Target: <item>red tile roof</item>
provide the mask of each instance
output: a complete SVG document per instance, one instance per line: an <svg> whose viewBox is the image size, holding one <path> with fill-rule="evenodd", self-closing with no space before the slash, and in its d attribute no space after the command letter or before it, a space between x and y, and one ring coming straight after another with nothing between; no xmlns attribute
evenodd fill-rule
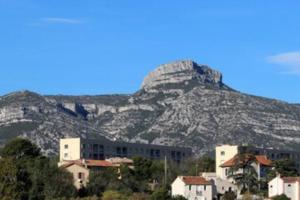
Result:
<svg viewBox="0 0 300 200"><path fill-rule="evenodd" d="M66 168L74 164L85 167L85 166L90 167L113 167L114 165L112 163L105 160L91 160L88 159L84 160L78 160L66 161L68 162L60 167Z"/></svg>
<svg viewBox="0 0 300 200"><path fill-rule="evenodd" d="M211 185L211 182L200 176L183 176L181 177L180 177L185 184L190 185Z"/></svg>
<svg viewBox="0 0 300 200"><path fill-rule="evenodd" d="M255 157L254 155L255 161L256 162L262 165L267 166L271 166L272 161L268 159L265 155L256 155ZM226 161L222 164L221 163L220 167L231 167L235 165L239 160L238 161L238 157L236 154L234 157ZM244 161L242 162L246 162L249 161L250 157L250 155L245 155ZM241 162L243 161L240 161L240 164L242 164Z"/></svg>
<svg viewBox="0 0 300 200"><path fill-rule="evenodd" d="M290 183L299 182L300 184L300 177L281 177L285 184L286 183Z"/></svg>

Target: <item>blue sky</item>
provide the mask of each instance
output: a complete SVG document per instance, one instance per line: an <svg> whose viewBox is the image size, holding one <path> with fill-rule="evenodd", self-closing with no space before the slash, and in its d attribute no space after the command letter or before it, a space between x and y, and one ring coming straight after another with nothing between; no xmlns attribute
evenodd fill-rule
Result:
<svg viewBox="0 0 300 200"><path fill-rule="evenodd" d="M0 95L19 90L28 89L44 94L93 94L132 93L138 90L144 77L158 65L176 60L187 59L192 59L201 64L207 64L223 73L224 81L230 86L242 92L279 99L300 104L300 1L266 0L237 1L233 0L220 1L206 0L183 1L171 0L160 1L106 0L0 0Z"/></svg>

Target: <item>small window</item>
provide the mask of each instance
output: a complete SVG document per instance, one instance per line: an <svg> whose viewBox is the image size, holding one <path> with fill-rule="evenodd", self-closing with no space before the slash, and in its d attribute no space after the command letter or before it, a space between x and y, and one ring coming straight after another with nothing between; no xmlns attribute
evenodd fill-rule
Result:
<svg viewBox="0 0 300 200"><path fill-rule="evenodd" d="M191 185L189 185L189 189L191 192Z"/></svg>
<svg viewBox="0 0 300 200"><path fill-rule="evenodd" d="M273 188L272 184L271 186L270 184L270 188Z"/></svg>
<svg viewBox="0 0 300 200"><path fill-rule="evenodd" d="M221 156L224 156L225 155L225 151L221 151Z"/></svg>
<svg viewBox="0 0 300 200"><path fill-rule="evenodd" d="M78 174L78 179L82 179L83 181L84 177L84 173L80 172Z"/></svg>
<svg viewBox="0 0 300 200"><path fill-rule="evenodd" d="M65 144L64 147L64 149L68 149L68 144Z"/></svg>
<svg viewBox="0 0 300 200"><path fill-rule="evenodd" d="M64 153L64 156L65 158L68 157L68 153Z"/></svg>
<svg viewBox="0 0 300 200"><path fill-rule="evenodd" d="M291 184L288 184L288 187L291 187Z"/></svg>
<svg viewBox="0 0 300 200"><path fill-rule="evenodd" d="M224 190L224 187L222 187L222 190Z"/></svg>
<svg viewBox="0 0 300 200"><path fill-rule="evenodd" d="M204 191L206 191L206 185L204 185Z"/></svg>

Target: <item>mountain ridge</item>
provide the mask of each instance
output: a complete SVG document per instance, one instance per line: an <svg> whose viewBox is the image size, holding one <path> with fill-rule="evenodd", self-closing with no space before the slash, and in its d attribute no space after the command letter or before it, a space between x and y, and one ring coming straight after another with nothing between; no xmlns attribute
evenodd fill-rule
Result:
<svg viewBox="0 0 300 200"><path fill-rule="evenodd" d="M103 137L131 142L186 146L192 147L195 152L201 154L212 149L216 144L225 143L239 144L244 143L254 143L260 146L271 146L293 150L300 150L298 146L300 142L300 105L292 104L279 100L245 94L231 88L222 82L222 74L204 65L200 65L193 61L179 61L162 65L145 77L140 90L130 95L120 95L116 94L108 95L41 95L28 91L23 91L6 95L0 97L0 143L4 143L8 139L19 135L30 139L39 145L46 154L54 154L58 151L57 144L60 137Z"/></svg>

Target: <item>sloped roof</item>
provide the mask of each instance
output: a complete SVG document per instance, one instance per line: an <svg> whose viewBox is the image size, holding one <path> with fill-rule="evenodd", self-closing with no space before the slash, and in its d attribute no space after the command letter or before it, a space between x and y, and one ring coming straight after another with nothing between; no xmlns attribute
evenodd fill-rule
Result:
<svg viewBox="0 0 300 200"><path fill-rule="evenodd" d="M255 161L256 162L262 165L267 166L271 166L272 162L272 161L268 159L265 155L256 155L255 157L254 155ZM221 165L219 166L222 167L231 167L235 165L237 163L238 159L238 155L235 155L234 157L226 161ZM240 161L240 165L241 164L242 164L241 162L245 162L249 161L250 157L251 159L250 155L246 154L244 160L245 161Z"/></svg>
<svg viewBox="0 0 300 200"><path fill-rule="evenodd" d="M183 182L188 185L211 185L211 182L200 176L182 176L180 177Z"/></svg>
<svg viewBox="0 0 300 200"><path fill-rule="evenodd" d="M87 166L88 167L111 167L115 166L110 162L105 160L94 160L89 159L85 160L75 160L67 161L67 163L66 163L61 166L62 168L66 168L70 166L75 164L83 167Z"/></svg>

